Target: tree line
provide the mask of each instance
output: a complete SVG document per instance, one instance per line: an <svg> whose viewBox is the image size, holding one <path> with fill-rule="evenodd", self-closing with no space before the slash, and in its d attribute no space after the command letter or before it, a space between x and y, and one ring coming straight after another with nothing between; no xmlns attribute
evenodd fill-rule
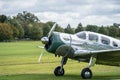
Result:
<svg viewBox="0 0 120 80"><path fill-rule="evenodd" d="M4 41L19 40L24 39L39 40L42 38L40 37L46 36L55 22L49 21L45 23L41 22L38 18L38 17L31 13L26 11L21 12L23 13L18 13L16 16L12 16L12 17L4 15L5 14L1 15L0 16L0 41ZM66 28L64 28L60 26L59 27L58 23L55 29L55 31L68 33L72 34L82 31L86 30L87 31L97 32L103 34L108 35L114 37L120 37L120 27L119 29L120 24L114 23L112 24L114 25L107 26L103 26L91 25L83 26L82 23L80 23L76 26L73 26L76 28L72 28L70 24L68 24Z"/></svg>

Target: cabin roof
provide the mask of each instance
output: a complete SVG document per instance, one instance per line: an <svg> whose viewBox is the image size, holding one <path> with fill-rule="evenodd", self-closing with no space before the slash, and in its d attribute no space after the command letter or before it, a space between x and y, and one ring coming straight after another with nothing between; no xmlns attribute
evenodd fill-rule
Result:
<svg viewBox="0 0 120 80"><path fill-rule="evenodd" d="M114 42L118 44L119 44L120 47L120 40L117 39L106 35L94 32L88 31L82 31L75 34L75 35L79 37L80 38L88 40L96 40L96 42L103 43L105 42L101 42L104 40L109 42L108 43L112 46ZM95 36L92 36L93 35Z"/></svg>

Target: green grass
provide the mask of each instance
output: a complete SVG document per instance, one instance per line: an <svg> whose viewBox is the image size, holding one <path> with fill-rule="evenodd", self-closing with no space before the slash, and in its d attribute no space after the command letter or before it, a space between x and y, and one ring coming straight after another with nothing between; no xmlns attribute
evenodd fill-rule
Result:
<svg viewBox="0 0 120 80"><path fill-rule="evenodd" d="M36 47L39 45L42 45L40 41L22 41L18 42L4 42L0 43L0 80L81 80L80 71L84 68L89 64L81 62L79 63L76 61L70 60L69 58L67 65L64 66L65 70L65 75L61 77L55 77L53 73L55 67L59 65L60 65L61 56L60 58L56 57L55 58L53 54L50 54L44 50L44 54L41 60L41 63L38 63L38 58L41 52L41 49ZM107 79L105 80L112 79L120 79L120 67L111 66L99 65L94 65L96 66L91 68L93 72L93 79Z"/></svg>

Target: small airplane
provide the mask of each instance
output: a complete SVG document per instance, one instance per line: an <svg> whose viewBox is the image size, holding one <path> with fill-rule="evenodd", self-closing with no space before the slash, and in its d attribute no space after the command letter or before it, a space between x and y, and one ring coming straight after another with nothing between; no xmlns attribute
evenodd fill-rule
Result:
<svg viewBox="0 0 120 80"><path fill-rule="evenodd" d="M84 62L88 62L89 63L88 66L81 71L81 75L83 79L88 79L92 78L92 72L90 68L92 65L93 67L95 63L98 64L110 65L115 66L120 66L120 40L110 37L109 36L97 33L88 31L82 31L75 34L70 34L58 32L55 32L54 30L56 26L56 23L55 23L48 34L48 36L46 37L42 37L41 40L44 45L45 43L45 47L44 48L49 52L55 55L56 56L62 56L61 65L55 68L54 73L55 76L63 76L65 72L63 67L67 62L68 58L75 60Z"/></svg>

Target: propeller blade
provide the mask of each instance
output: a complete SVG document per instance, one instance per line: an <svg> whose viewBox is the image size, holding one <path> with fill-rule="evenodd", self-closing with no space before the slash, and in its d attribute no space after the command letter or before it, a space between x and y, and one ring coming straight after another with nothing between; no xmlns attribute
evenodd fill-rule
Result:
<svg viewBox="0 0 120 80"><path fill-rule="evenodd" d="M40 57L39 55L38 62L40 63L42 56L44 52L43 51L44 47L42 46L37 46L37 47L42 49L41 52Z"/></svg>
<svg viewBox="0 0 120 80"><path fill-rule="evenodd" d="M43 54L43 50L42 50L40 55L38 59L39 64L40 62Z"/></svg>
<svg viewBox="0 0 120 80"><path fill-rule="evenodd" d="M48 37L49 39L52 34L56 26L56 23L55 23L48 34Z"/></svg>
<svg viewBox="0 0 120 80"><path fill-rule="evenodd" d="M43 46L36 46L39 48L43 49L45 47Z"/></svg>

